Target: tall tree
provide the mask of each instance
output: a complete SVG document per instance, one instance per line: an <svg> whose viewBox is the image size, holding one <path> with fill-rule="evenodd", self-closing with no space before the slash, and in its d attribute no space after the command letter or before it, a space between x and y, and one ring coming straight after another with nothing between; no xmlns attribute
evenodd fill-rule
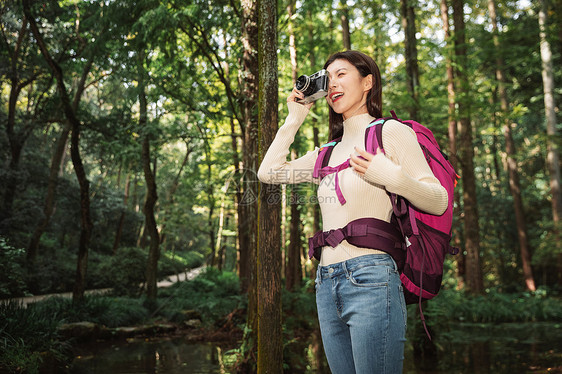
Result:
<svg viewBox="0 0 562 374"><path fill-rule="evenodd" d="M560 248L560 225L562 217L562 200L561 179L557 133L556 107L555 105L554 90L555 84L553 70L552 53L549 41L547 35L547 0L540 0L539 16L540 52L542 64L542 74L545 112L547 129L547 165L550 176L550 183L552 214L555 233L555 243ZM560 284L562 284L562 251L558 256L558 279Z"/></svg>
<svg viewBox="0 0 562 374"><path fill-rule="evenodd" d="M183 140L185 144L186 151L179 169L176 174L167 192L166 196L168 205L174 205L175 201L175 195L180 185L180 179L185 168L188 162L190 155L194 149L194 146L190 146L191 138L182 135ZM160 244L165 243L166 235L166 227L167 221L165 217L161 221L159 233L160 233ZM127 195L127 188L125 191L125 198Z"/></svg>
<svg viewBox="0 0 562 374"><path fill-rule="evenodd" d="M351 41L349 19L349 9L347 4L347 0L341 0L341 12L340 21L341 19L342 32L343 46L345 50L351 50Z"/></svg>
<svg viewBox="0 0 562 374"><path fill-rule="evenodd" d="M35 229L30 240L27 250L27 255L28 261L32 264L37 256L40 240L44 232L47 228L54 211L56 201L56 190L59 178L59 172L64 162L64 156L72 126L71 121L66 121L63 126L56 143L56 147L51 159L47 189L43 210L43 215ZM75 113L78 111L79 105L85 89L87 78L92 68L93 64L94 55L92 54L87 61L82 70L80 79L77 84L72 103L72 108ZM81 39L83 45L84 38Z"/></svg>
<svg viewBox="0 0 562 374"><path fill-rule="evenodd" d="M258 154L258 117L257 112L258 88L258 21L257 0L242 0L242 30L243 48L242 69L243 73L242 84L242 120L240 124L242 131L243 150L242 161L244 166L243 179L243 197L239 211L240 225L239 229L240 249L240 273L243 289L247 291L250 298L250 310L256 310L257 302L255 289L257 277L256 267L257 241L256 236L251 234L257 232L257 209L258 183L256 177Z"/></svg>
<svg viewBox="0 0 562 374"><path fill-rule="evenodd" d="M302 248L301 235L301 219L300 208L301 204L299 203L300 197L298 190L298 186L294 185L291 188L290 204L291 210L291 216L289 236L289 244L287 249L285 275L285 285L287 290L291 291L301 285L302 279L301 248ZM292 152L292 159L296 159L297 155L295 149Z"/></svg>
<svg viewBox="0 0 562 374"><path fill-rule="evenodd" d="M285 285L287 290L292 290L300 285L302 279L301 256L301 241L300 232L301 220L300 216L298 187L293 185L290 190L291 196L289 200L289 204L291 208L291 217L289 235L290 240L287 250L285 265ZM289 47L291 59L292 83L295 84L298 75L297 54L297 49L295 41L295 37L294 26L292 17L295 11L295 0L290 0L287 8L287 12L289 17L288 25L289 41ZM291 155L293 159L299 157L293 148Z"/></svg>
<svg viewBox="0 0 562 374"><path fill-rule="evenodd" d="M253 256L255 257L257 241L251 234L257 231L257 179L255 175L257 168L257 108L257 14L255 10L255 0L244 0L240 2L241 10L237 8L236 2L229 2L229 6L216 6L212 3L206 3L208 6L192 7L187 12L177 3L172 3L171 6L178 21L174 23L188 40L188 46L198 58L204 60L210 71L214 73L224 88L224 94L229 114L234 119L231 123L231 145L237 150L236 138L240 135L235 132L237 121L241 131L242 168L238 176L242 179L241 190L237 195L239 200L237 206L241 289L247 292L255 273L252 269ZM208 30L220 30L220 34L231 33L230 26L233 16L239 17L241 21L242 54L240 76L240 91L234 86L228 75L227 62L225 58L223 38L213 38ZM190 107L195 111L208 112L208 108L196 105L191 100L187 100ZM191 77L197 87L206 86L208 82ZM174 96L179 100L183 100L167 88L166 93ZM209 227L215 221L209 216ZM210 232L210 240L214 241L215 235ZM213 161L207 157L209 167ZM207 196L211 197L212 186ZM235 169L237 164L235 155L234 159ZM210 102L217 97L209 97ZM217 12L225 12L218 16Z"/></svg>
<svg viewBox="0 0 562 374"><path fill-rule="evenodd" d="M130 185L130 173L126 173L123 202L124 207L120 215L118 220L116 232L113 245L112 252L114 255L116 254L120 244L125 220L125 215L129 197ZM119 181L118 184L119 186Z"/></svg>
<svg viewBox="0 0 562 374"><path fill-rule="evenodd" d="M528 244L524 210L522 201L518 167L516 159L517 155L511 129L511 122L509 118L509 102L506 88L504 72L504 62L500 50L501 46L499 40L497 20L496 5L495 0L488 0L488 7L493 36L496 58L496 77L503 122L503 129L506 147L507 159L507 164L510 190L513 200L522 265L526 288L532 292L536 289L532 271L530 253Z"/></svg>
<svg viewBox="0 0 562 374"><path fill-rule="evenodd" d="M251 360L259 350L258 345L259 340L258 271L258 224L259 185L256 174L259 158L259 130L258 123L264 124L258 121L258 94L263 95L261 85L258 90L259 55L262 50L259 40L259 33L262 29L258 27L259 19L259 2L255 0L242 0L242 32L243 46L242 69L243 73L242 84L242 92L243 102L242 106L243 120L239 123L242 130L243 150L242 158L244 169L242 174L243 180L243 197L240 203L239 215L240 267L240 276L242 280L242 288L248 295L247 329L244 340L247 345L246 350L247 354L246 361L249 365L255 364L256 360ZM274 101L273 97L268 97L268 100ZM247 367L246 371L252 370Z"/></svg>
<svg viewBox="0 0 562 374"><path fill-rule="evenodd" d="M447 93L448 99L448 127L449 149L449 155L451 163L454 169L458 171L457 148L457 135L458 131L457 126L456 114L454 73L453 62L453 49L449 46L452 40L451 37L449 15L449 6L447 0L441 0L440 7L444 34L447 45L445 50L446 54ZM463 251L457 255L457 265L456 274L458 279L459 287L464 287L465 271L465 256ZM461 231L457 225L454 225L452 235L455 246L460 248L461 244ZM460 208L460 197L459 190L455 188L454 195L455 205ZM461 216L459 209L455 209L455 215L460 218Z"/></svg>
<svg viewBox="0 0 562 374"><path fill-rule="evenodd" d="M316 64L315 43L314 30L315 32L314 24L312 20L312 13L309 9L307 12L307 19L308 49L308 53L310 65L310 71L316 69ZM313 219L314 217L312 234L313 234L320 230L320 213L319 204L313 204ZM312 116L313 138L313 142L315 147L319 147L320 145L319 133L317 116ZM315 110L314 105L311 109L311 112Z"/></svg>
<svg viewBox="0 0 562 374"><path fill-rule="evenodd" d="M150 236L149 249L146 271L147 293L147 299L154 302L157 296L157 278L158 262L160 255L160 240L155 215L155 206L158 198L156 182L156 170L151 164L151 155L150 148L152 133L148 120L148 104L146 94L146 84L147 74L144 66L146 57L144 46L140 45L138 50L137 59L139 107L139 128L142 132L142 142L141 159L146 185L146 194L143 208L143 212L145 216L145 231Z"/></svg>
<svg viewBox="0 0 562 374"><path fill-rule="evenodd" d="M67 89L64 80L63 71L60 66L52 57L43 38L32 13L29 0L22 0L25 15L29 22L33 34L44 58L56 79L58 89L66 118L70 123L72 127L71 144L71 158L80 188L81 216L81 229L78 252L76 279L73 291L73 301L76 302L82 300L84 296L87 268L88 250L93 225L91 220L90 207L89 182L86 175L79 148L80 130L81 124L71 103Z"/></svg>
<svg viewBox="0 0 562 374"><path fill-rule="evenodd" d="M418 94L420 82L419 77L419 69L418 64L417 51L415 7L416 1L412 0L401 0L401 11L402 27L404 31L404 39L407 81L408 92L412 103L408 104L410 118L414 119L418 118Z"/></svg>
<svg viewBox="0 0 562 374"><path fill-rule="evenodd" d="M483 292L483 278L480 260L480 247L475 175L474 170L474 154L472 128L470 113L470 96L467 72L467 53L464 18L464 0L452 0L455 38L455 47L457 87L458 126L460 135L459 150L459 157L461 165L463 192L464 224L466 257L466 279L469 292L477 294Z"/></svg>
<svg viewBox="0 0 562 374"><path fill-rule="evenodd" d="M274 196L279 196L279 186L262 185L259 203L258 260L258 373L283 373L283 343L282 328L281 287L280 216L280 207ZM277 26L277 1L271 0L262 0L258 2L259 78L259 119L261 135L260 148L260 154L264 154L273 140L277 131L278 123Z"/></svg>
<svg viewBox="0 0 562 374"><path fill-rule="evenodd" d="M24 53L29 34L27 30L28 24L26 17L23 17L17 37L13 46L11 45L5 32L2 32L2 46L8 50L9 60L10 63L8 76L10 83L10 91L8 103L8 115L6 127L6 132L10 148L11 157L9 164L9 173L5 181L5 186L1 212L0 215L0 224L4 221L12 218L13 203L18 185L18 177L20 160L23 147L33 128L31 125L34 121L26 121L19 132L16 125L17 119L17 103L22 90L36 79L38 73L22 75L24 66L26 66Z"/></svg>

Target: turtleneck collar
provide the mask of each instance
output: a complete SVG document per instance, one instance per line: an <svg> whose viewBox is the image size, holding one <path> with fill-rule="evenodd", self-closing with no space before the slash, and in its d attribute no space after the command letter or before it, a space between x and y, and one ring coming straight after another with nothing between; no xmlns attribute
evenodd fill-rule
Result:
<svg viewBox="0 0 562 374"><path fill-rule="evenodd" d="M347 119L343 122L343 135L342 142L347 138L354 138L358 136L364 136L367 125L375 119L368 113L363 113L351 117Z"/></svg>

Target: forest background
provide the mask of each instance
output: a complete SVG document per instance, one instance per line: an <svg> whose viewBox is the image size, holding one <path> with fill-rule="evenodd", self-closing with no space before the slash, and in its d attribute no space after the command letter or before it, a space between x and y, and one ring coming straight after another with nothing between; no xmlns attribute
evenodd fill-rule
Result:
<svg viewBox="0 0 562 374"><path fill-rule="evenodd" d="M559 300L562 278L560 171L558 121L561 96L562 1L463 0L418 2L413 0L269 1L241 0L37 1L1 2L0 105L0 297L73 291L73 305L84 300L87 289L112 287L116 295L140 297L148 310L157 310L160 301L156 281L204 264L235 276L245 315L245 357L258 350L258 364L278 366L283 351L281 290L309 293L316 265L306 257L307 238L321 226L314 186L262 186L254 176L260 160L287 113L285 102L297 76L317 72L331 53L348 48L371 54L380 67L383 81L383 113L393 110L402 118L412 118L429 127L461 177L455 198L453 244L461 249L461 254L447 259L443 289L466 298L492 294L516 294L515 301L530 297ZM296 157L328 141L327 104L316 103L295 139L290 157Z"/></svg>

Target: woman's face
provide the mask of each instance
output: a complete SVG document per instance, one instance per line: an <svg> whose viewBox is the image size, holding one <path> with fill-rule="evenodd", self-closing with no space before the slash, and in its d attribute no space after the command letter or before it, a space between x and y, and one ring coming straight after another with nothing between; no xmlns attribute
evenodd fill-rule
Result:
<svg viewBox="0 0 562 374"><path fill-rule="evenodd" d="M354 115L367 112L367 107L364 106L367 94L372 86L372 75L363 78L356 67L348 61L344 59L336 59L326 69L329 77L328 94L326 97L328 103L336 113L342 114L344 120Z"/></svg>

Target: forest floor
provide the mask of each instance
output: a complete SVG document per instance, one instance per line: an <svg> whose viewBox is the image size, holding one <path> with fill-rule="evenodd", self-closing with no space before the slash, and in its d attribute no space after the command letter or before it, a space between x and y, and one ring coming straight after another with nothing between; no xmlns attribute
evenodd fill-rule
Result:
<svg viewBox="0 0 562 374"><path fill-rule="evenodd" d="M170 275L157 283L157 287L160 288L169 287L175 283L187 280L192 280L202 272L205 269L206 265L200 267L188 270L188 271L176 274ZM13 298L7 299L1 299L0 303L5 303L12 302L21 303L25 308L29 304L44 300L53 297L59 297L72 298L72 292L65 292L63 293L56 293ZM84 291L86 295L99 294L104 294L110 292L112 288L107 288L103 289L93 289Z"/></svg>

